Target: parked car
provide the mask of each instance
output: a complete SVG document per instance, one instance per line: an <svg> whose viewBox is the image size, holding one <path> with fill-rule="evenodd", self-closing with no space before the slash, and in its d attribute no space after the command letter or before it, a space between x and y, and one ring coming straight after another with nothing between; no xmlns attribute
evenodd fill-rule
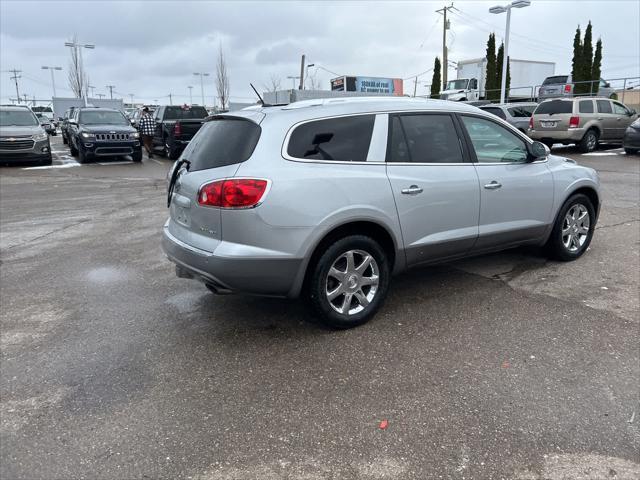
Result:
<svg viewBox="0 0 640 480"><path fill-rule="evenodd" d="M153 115L156 125L156 129L153 141L154 148L162 150L163 154L173 160L177 159L196 133L201 127L208 115L207 110L201 106L168 106L166 105L157 107Z"/></svg>
<svg viewBox="0 0 640 480"><path fill-rule="evenodd" d="M240 292L268 296L296 297L304 293L327 325L345 329L368 321L383 304L392 275L413 267L523 245L546 245L553 257L567 261L581 257L591 241L600 207L599 180L595 171L564 158L549 155L549 150L500 119L477 108L450 101L401 98L363 97L303 101L284 106L237 111L215 117L204 125L171 170L168 193L169 217L163 228L163 246L179 277L200 279L214 293Z"/></svg>
<svg viewBox="0 0 640 480"><path fill-rule="evenodd" d="M500 118L506 121L525 134L529 125L529 119L537 106L537 103L521 103L490 104L480 107L482 110L495 115Z"/></svg>
<svg viewBox="0 0 640 480"><path fill-rule="evenodd" d="M539 104L531 117L527 134L533 139L541 141L550 147L555 143L570 144L575 143L582 152L590 152L594 150L600 141L615 143L622 141L626 128L638 117L636 111L627 107L620 102L603 98L593 98L578 97L566 99L550 99Z"/></svg>
<svg viewBox="0 0 640 480"><path fill-rule="evenodd" d="M556 75L545 78L539 89L538 96L538 102L549 98L566 97L573 97L575 86L571 75ZM593 95L613 99L617 98L615 91L607 81L601 78L597 84L597 92L595 89L596 83L593 84L593 89L589 84L589 90L593 92Z"/></svg>
<svg viewBox="0 0 640 480"><path fill-rule="evenodd" d="M39 122L48 134L53 136L57 135L55 125L52 120L43 114L41 113L35 113L36 117L37 117Z"/></svg>
<svg viewBox="0 0 640 480"><path fill-rule="evenodd" d="M43 165L52 165L52 159L49 136L42 126L34 113L26 106L4 106L0 107L0 162L4 163L23 162L33 162Z"/></svg>
<svg viewBox="0 0 640 480"><path fill-rule="evenodd" d="M99 157L109 157L130 155L134 162L141 162L142 156L140 137L139 133L131 126L129 121L122 112L118 110L105 108L86 107L76 109L68 121L68 128L67 135L71 154L78 157L79 163L84 163Z"/></svg>
<svg viewBox="0 0 640 480"><path fill-rule="evenodd" d="M60 127L63 144L68 144L68 129L69 125L68 124L69 120L73 114L77 107L71 107L66 110L64 114L60 123Z"/></svg>
<svg viewBox="0 0 640 480"><path fill-rule="evenodd" d="M623 139L623 148L627 154L637 154L640 150L640 119L636 119L626 130Z"/></svg>

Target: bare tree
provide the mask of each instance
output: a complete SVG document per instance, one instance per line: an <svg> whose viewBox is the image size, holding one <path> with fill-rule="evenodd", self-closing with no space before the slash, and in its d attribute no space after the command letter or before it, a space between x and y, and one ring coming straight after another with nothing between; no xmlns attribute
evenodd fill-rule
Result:
<svg viewBox="0 0 640 480"><path fill-rule="evenodd" d="M264 84L263 83L263 87L266 91L271 92L275 92L279 90L281 90L281 78L274 74L271 74L268 83Z"/></svg>
<svg viewBox="0 0 640 480"><path fill-rule="evenodd" d="M307 75L307 80L309 87L310 90L320 90L320 82L317 77L317 72L313 72L315 73Z"/></svg>
<svg viewBox="0 0 640 480"><path fill-rule="evenodd" d="M82 58L79 48L73 46L70 50L71 57L69 62L68 79L69 86L77 98L82 98L86 96L89 84L88 77L84 69ZM75 34L72 40L73 44L78 44L78 39Z"/></svg>
<svg viewBox="0 0 640 480"><path fill-rule="evenodd" d="M220 43L219 48L218 60L216 67L216 87L221 109L223 111L228 110L229 96L230 87L229 86L229 80L224 53L222 49L222 45Z"/></svg>

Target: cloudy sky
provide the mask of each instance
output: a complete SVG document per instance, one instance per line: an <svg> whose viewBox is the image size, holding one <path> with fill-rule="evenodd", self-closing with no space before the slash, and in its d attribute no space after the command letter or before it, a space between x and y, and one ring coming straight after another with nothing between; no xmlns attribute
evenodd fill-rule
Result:
<svg viewBox="0 0 640 480"><path fill-rule="evenodd" d="M40 99L52 98L50 73L41 69L42 65L63 67L63 71L55 73L58 96L71 96L67 80L69 49L63 45L76 33L81 42L96 44L95 50L85 50L85 65L96 93L108 93L105 85L115 85L115 96L153 102L168 103L170 92L175 102L189 102L189 85L193 86L193 102L200 102L200 82L192 72L214 72L219 45L227 57L232 101L249 102L254 100L249 82L264 90L271 78L280 79L283 88L290 88L292 81L286 77L299 74L301 54L306 54L309 63L316 64L308 70L322 88L329 88L329 79L340 74L406 78L405 91L413 91L412 76L432 68L435 55L442 55L442 17L434 11L449 2L353 1L177 1L59 1L0 0L0 101L7 104L16 94L8 69L21 69L20 91ZM571 48L576 26L593 22L594 39L601 37L604 45L603 78L640 76L640 0L607 1L533 0L531 7L512 11L510 57L555 62L557 74L570 72ZM491 15L487 8L501 2L497 1L455 1L449 34L449 59L454 61L483 57L489 31L495 31L499 42L504 34L505 15ZM214 102L215 88L212 75L204 83L207 104ZM429 72L418 79L418 94L425 93L432 76ZM456 77L452 67L448 76Z"/></svg>

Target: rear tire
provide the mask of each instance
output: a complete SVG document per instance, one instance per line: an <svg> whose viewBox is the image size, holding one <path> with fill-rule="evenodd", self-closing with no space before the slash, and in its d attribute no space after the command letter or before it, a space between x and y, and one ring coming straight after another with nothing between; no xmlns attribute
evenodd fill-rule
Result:
<svg viewBox="0 0 640 480"><path fill-rule="evenodd" d="M592 239L596 223L595 210L591 200L585 194L576 194L569 198L561 208L556 219L552 232L546 246L550 256L561 261L571 261L580 257L588 248Z"/></svg>
<svg viewBox="0 0 640 480"><path fill-rule="evenodd" d="M639 150L638 149L628 148L624 148L625 153L628 155L633 155L637 154Z"/></svg>
<svg viewBox="0 0 640 480"><path fill-rule="evenodd" d="M599 136L598 132L594 128L588 130L578 144L579 150L584 153L588 153L593 151L597 148L598 144Z"/></svg>
<svg viewBox="0 0 640 480"><path fill-rule="evenodd" d="M351 235L338 240L328 247L312 268L309 280L309 298L311 306L319 314L321 322L326 326L337 329L351 328L364 324L372 318L382 305L387 295L390 277L390 267L387 255L377 242L369 237L361 235Z"/></svg>

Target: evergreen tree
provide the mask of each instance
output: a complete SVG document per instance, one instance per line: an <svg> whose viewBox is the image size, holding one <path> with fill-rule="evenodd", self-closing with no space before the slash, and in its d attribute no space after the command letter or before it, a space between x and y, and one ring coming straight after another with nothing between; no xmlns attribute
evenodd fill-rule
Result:
<svg viewBox="0 0 640 480"><path fill-rule="evenodd" d="M440 91L441 77L441 66L440 59L436 56L434 63L433 74L431 88L431 98L439 98Z"/></svg>
<svg viewBox="0 0 640 480"><path fill-rule="evenodd" d="M582 80L587 81L592 80L593 49L592 42L592 26L590 20L586 29L583 44L582 58L581 62L582 68ZM587 94L591 92L591 85L588 83L581 84L580 93Z"/></svg>
<svg viewBox="0 0 640 480"><path fill-rule="evenodd" d="M572 70L571 75L574 82L581 80L581 75L582 71L581 68L582 50L581 33L580 26L577 27L574 38L573 45L573 49Z"/></svg>
<svg viewBox="0 0 640 480"><path fill-rule="evenodd" d="M601 39L598 39L596 46L591 73L591 80L598 80L593 85L593 93L594 95L598 93L599 81L601 74L602 50L602 43Z"/></svg>
<svg viewBox="0 0 640 480"><path fill-rule="evenodd" d="M497 58L497 88L501 89L502 83L502 72L504 57L504 43L502 43L498 49ZM508 61L507 66L506 78L505 95L505 101L508 101L509 94L510 80L510 61ZM497 97L499 99L499 92Z"/></svg>
<svg viewBox="0 0 640 480"><path fill-rule="evenodd" d="M499 93L496 89L500 87L497 84L497 64L495 42L495 34L491 33L487 44L486 57L487 61L485 81L485 97L490 100L499 98Z"/></svg>

